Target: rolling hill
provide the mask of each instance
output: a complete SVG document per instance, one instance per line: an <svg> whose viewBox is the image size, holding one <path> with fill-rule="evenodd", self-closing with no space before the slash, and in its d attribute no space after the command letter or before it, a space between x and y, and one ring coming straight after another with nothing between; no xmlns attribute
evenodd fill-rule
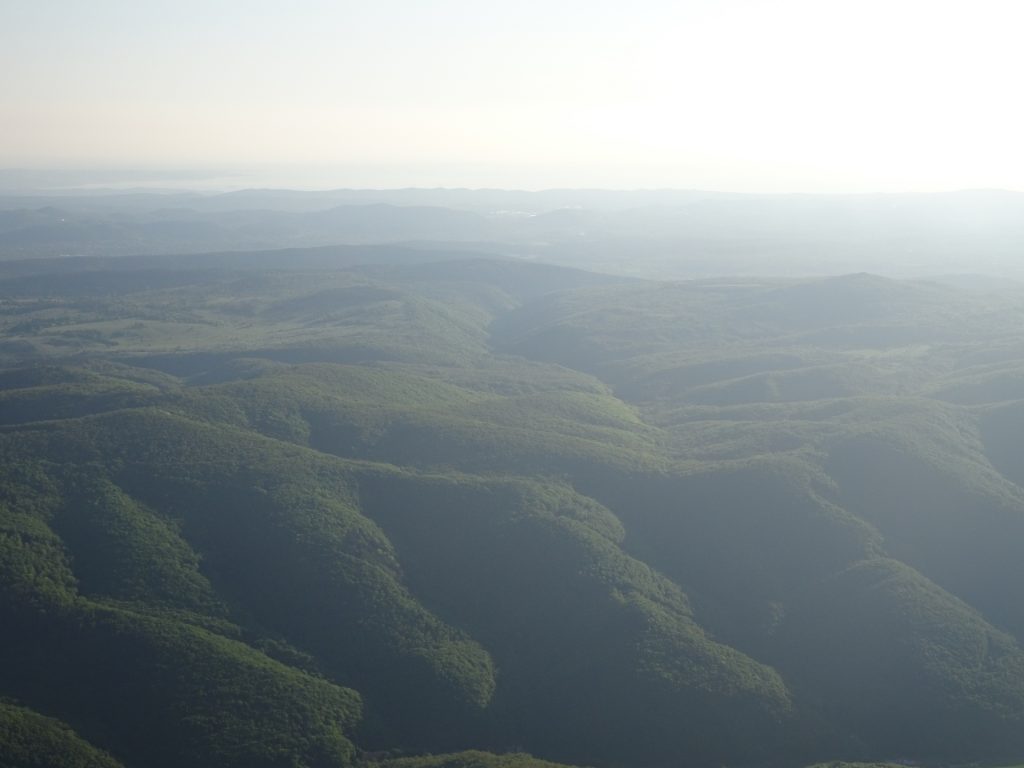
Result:
<svg viewBox="0 0 1024 768"><path fill-rule="evenodd" d="M796 280L742 278L657 283L451 251L356 246L268 253L11 262L0 269L0 764L106 766L331 766L531 768L549 761L600 766L798 765L833 760L987 763L1024 755L1024 615L1018 597L1024 528L1019 331L1024 294L860 274Z"/></svg>

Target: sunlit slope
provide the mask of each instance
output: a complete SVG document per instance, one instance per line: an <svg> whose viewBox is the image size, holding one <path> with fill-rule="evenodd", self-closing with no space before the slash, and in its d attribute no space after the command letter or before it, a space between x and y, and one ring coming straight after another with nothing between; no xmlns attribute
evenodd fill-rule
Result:
<svg viewBox="0 0 1024 768"><path fill-rule="evenodd" d="M645 762L680 750L719 756L745 753L786 723L791 704L784 684L774 671L705 636L678 587L620 551L621 525L607 510L562 486L441 475L428 477L345 463L235 428L196 422L153 408L23 428L6 434L9 481L21 496L23 478L42 487L30 524L42 530L73 600L88 604L101 638L109 622L143 634L164 627L218 644L237 643L242 654L323 674L362 693L368 710L361 735L368 745L405 744L422 748L458 744L457 726L471 739L512 740L565 759L595 760L636 732L662 733L677 721L694 725L647 747ZM96 663L88 655L60 673L78 681L70 690L116 696L75 672ZM443 588L462 580L480 590L460 608L461 596ZM566 706L578 712L578 723L551 730L554 717ZM734 707L749 713L736 728L714 714ZM59 715L75 706L58 697L37 704ZM638 720L634 704L646 701L663 719ZM607 740L594 743L590 730L596 717L607 724ZM57 636L80 631L75 622L51 627ZM160 683L162 697L193 696ZM561 585L540 602L535 597L548 584ZM11 682L18 696L30 695L20 678ZM73 634L77 646L90 647L94 640ZM419 520L434 539L416 533ZM203 669L191 656L180 663Z"/></svg>
<svg viewBox="0 0 1024 768"><path fill-rule="evenodd" d="M804 700L817 702L817 717L823 717L860 743L856 750L863 753L913 754L937 759L968 760L982 743L994 756L1020 753L1021 710L1024 706L1024 655L1012 637L992 627L975 611L905 565L890 559L874 559L860 562L807 590L798 600L791 601L776 636L779 667Z"/></svg>
<svg viewBox="0 0 1024 768"><path fill-rule="evenodd" d="M928 283L903 283L862 275L801 282L739 280L670 285L617 281L526 264L474 262L371 266L316 272L237 269L144 288L103 289L103 278L11 290L2 308L8 365L0 374L0 440L6 568L4 611L21 629L3 641L27 663L3 673L0 695L67 726L126 765L190 760L198 764L345 763L356 750L522 749L547 759L605 765L908 757L934 761L1010 758L1024 750L1024 618L1017 597L1024 523L1018 399L1013 397L1018 304ZM115 699L128 725L148 695L150 712L181 712L198 696L210 706L146 744L107 723L89 701ZM187 665L203 672L173 680L149 671ZM108 645L128 662L109 670ZM494 761L471 753L435 760ZM28 642L40 626L54 644ZM76 653L50 660L67 641Z"/></svg>
<svg viewBox="0 0 1024 768"><path fill-rule="evenodd" d="M3 763L11 768L44 768L55 765L66 766L70 768L120 768L121 764L102 751L89 744L65 724L53 718L44 717L26 708L0 702L0 743L3 747Z"/></svg>
<svg viewBox="0 0 1024 768"><path fill-rule="evenodd" d="M494 705L504 739L518 736L531 750L566 760L658 762L677 752L708 760L724 754L751 755L783 740L791 727L789 694L776 672L715 641L694 621L688 600L678 586L618 548L624 534L617 520L598 504L557 487L532 486L519 482L478 482L375 473L360 482L365 508L394 540L415 590L482 640L498 662L499 684ZM722 718L723 711L742 716Z"/></svg>
<svg viewBox="0 0 1024 768"><path fill-rule="evenodd" d="M597 287L547 296L500 318L493 326L492 342L498 349L571 366L597 374L631 400L664 400L708 405L815 400L857 394L896 394L935 386L936 378L955 372L961 377L981 338L987 348L999 349L1014 340L1023 309L1012 296L978 297L938 283L896 281L866 274L800 282L741 279Z"/></svg>
<svg viewBox="0 0 1024 768"><path fill-rule="evenodd" d="M141 362L145 366L188 376L243 354L292 362L323 360L354 361L387 360L438 361L448 364L482 353L487 347L484 327L490 318L469 305L457 306L370 281L355 273L330 271L324 274L199 270L168 274L148 270L138 273L87 273L25 285L21 280L2 281L9 297L7 317L3 317L0 360L51 359L98 353Z"/></svg>
<svg viewBox="0 0 1024 768"><path fill-rule="evenodd" d="M141 361L144 366L186 376L206 371L241 354L290 362L362 362L380 360L460 364L487 352L488 327L495 317L538 296L588 285L617 284L622 280L560 267L482 260L434 263L426 272L414 266L396 264L387 251L329 257L314 249L272 254L210 254L184 268L168 257L101 261L74 273L65 270L66 261L44 262L34 273L30 264L22 275L17 263L0 269L0 294L5 298L0 313L0 363L14 364L30 359L49 360L85 354ZM430 252L415 252L430 260Z"/></svg>
<svg viewBox="0 0 1024 768"><path fill-rule="evenodd" d="M891 412L872 424L864 413L864 423L828 440L825 466L837 485L837 497L846 509L873 524L884 535L888 551L982 611L987 618L1021 638L1024 634L1024 611L1017 597L1017 587L1024 578L1024 563L1019 555L1019 546L1024 537L1024 490L996 470L1005 463L1002 452L984 444L972 414L928 404L903 403L898 414Z"/></svg>
<svg viewBox="0 0 1024 768"><path fill-rule="evenodd" d="M605 380L667 434L668 450L691 467L668 479L625 486L611 481L588 490L618 512L638 553L686 587L704 620L742 649L778 665L803 700L837 702L817 712L861 744L885 743L889 752L953 754L957 744L985 742L1009 755L1018 746L1011 735L1024 710L1019 696L1021 616L1016 586L1022 578L1018 546L1024 539L1024 494L1014 481L1020 479L1016 402L985 410L976 405L1022 396L1011 385L1019 302L979 300L944 286L898 283L864 275L778 286L755 281L609 288L550 297L501 319L495 326L497 348L586 370ZM841 628L831 611L852 601L866 608L854 624L879 642ZM878 571L882 552L905 562L880 580L853 577ZM848 669L843 683L815 671ZM928 742L936 721L944 723L944 738ZM776 648L799 649L793 657L776 656ZM822 653L818 668L796 669ZM798 640L815 636L813 653ZM968 402L973 410L946 404L951 400Z"/></svg>
<svg viewBox="0 0 1024 768"><path fill-rule="evenodd" d="M446 712L446 706L431 707L432 700L473 709L485 705L493 688L493 670L487 654L467 637L436 619L408 594L387 541L372 523L358 513L339 468L314 464L312 470L295 451L282 453L275 443L224 428L206 427L153 410L119 412L106 417L18 433L7 444L21 456L58 458L64 487L57 486L52 526L68 532L66 546L83 545L84 585L104 588L96 597L127 598L114 570L132 565L113 555L136 551L132 538L145 537L166 554L155 533L183 537L200 555L221 600L231 606L238 623L252 623L318 657L331 678L359 687L377 707L391 708L389 720L400 720L409 708L426 718L431 711ZM112 489L109 484L82 489L89 463L125 492ZM201 601L203 580L188 576L189 552L181 553L178 580L194 582ZM426 699L413 702L404 694L413 680ZM147 573L135 579L153 579L157 565L138 561ZM72 494L88 493L88 503L78 502ZM143 602L149 609L159 602L151 597ZM102 563L105 573L92 573Z"/></svg>
<svg viewBox="0 0 1024 768"><path fill-rule="evenodd" d="M504 363L481 365L467 372L392 366L310 365L271 371L254 378L186 392L174 406L185 410L219 406L241 424L275 437L305 444L329 454L404 464L526 474L556 472L597 464L627 467L658 464L659 432L643 423L633 408L613 396L604 385L591 377L548 367L522 367Z"/></svg>
<svg viewBox="0 0 1024 768"><path fill-rule="evenodd" d="M303 380L311 377L319 397L330 392L367 410L394 402L401 391L433 412L420 443L379 443L374 456L425 468L439 466L436 447L451 443L442 466L538 469L516 455L516 428L503 432L501 417L487 421L491 444L509 443L513 448L481 460L480 444L446 436L442 415L458 405L472 409L473 393L426 376L383 376L379 370L299 366L254 379L170 393L163 407L114 412L102 417L25 427L7 438L67 465L110 463L104 483L67 468L65 504L50 521L74 558L80 590L157 610L177 609L219 619L241 611L297 652L264 647L358 689L381 714L366 727L370 745L395 737L433 745L441 710L482 739L516 740L538 753L583 762L597 760L633 734L653 730L645 762L677 750L716 755L760 749L785 737L791 696L782 680L802 678L798 635L782 643L795 620L831 627L830 601L808 604L805 591L885 552L904 554L894 523L843 500L843 486L808 457L683 464L666 470L635 423L640 469L605 448L592 458L600 472L581 470L579 453L553 422L546 438L538 421L534 443L552 442L547 465L571 473L579 487L609 508L561 489L442 475L424 476L336 463L249 430L285 422L266 406L287 409L303 401ZM992 676L982 663L930 668L926 677L888 675L888 644L859 651L861 675L882 675L913 701L946 678L972 680L973 693L951 709L896 708L888 693L871 701L910 734L938 715L960 710L992 729L992 739L1020 723L979 705L996 682L1011 692L1024 684L1011 670ZM405 661L406 671L396 676L409 636L441 639L431 663ZM885 631L893 643L938 642L935 627L894 624ZM343 560L323 571L315 548L334 528ZM353 638L345 611L373 614L379 605L366 602L367 581L386 617L360 621L362 643ZM873 588L857 583L850 587L872 610L871 627L885 627ZM954 642L969 614L950 609L938 621ZM840 698L843 690L797 687L796 707L807 706L819 695ZM815 640L814 653L844 665L845 649ZM635 719L636 703L648 696L665 719ZM428 699L388 705L413 680ZM717 714L748 709L741 736ZM700 736L671 726L701 712ZM867 721L857 738L873 745L881 721ZM827 741L846 715L817 726ZM610 409L628 434L633 411ZM920 740L893 743L920 752L932 746ZM603 722L607 741L594 741L592 723ZM956 598L932 586L935 598L955 606ZM1004 642L1007 659L1021 655L1011 639ZM308 429L323 421L319 418L293 417ZM302 443L303 428L278 433ZM711 641L704 627L743 653ZM952 642L945 652L957 658L965 652ZM578 712L578 727L557 712ZM695 614L677 584L697 600ZM202 421L182 417L186 403ZM913 593L901 610L916 610ZM279 390L291 375L295 390ZM344 605L335 625L327 617Z"/></svg>
<svg viewBox="0 0 1024 768"><path fill-rule="evenodd" d="M204 629L202 620L185 615L164 615L85 596L77 590L67 550L39 516L12 512L5 506L2 515L2 568L5 664L0 672L0 690L40 712L57 717L72 726L85 739L130 764L138 762L150 765L273 765L287 756L312 764L317 762L348 763L353 758L353 746L346 736L358 722L360 706L357 694L269 658L216 624Z"/></svg>

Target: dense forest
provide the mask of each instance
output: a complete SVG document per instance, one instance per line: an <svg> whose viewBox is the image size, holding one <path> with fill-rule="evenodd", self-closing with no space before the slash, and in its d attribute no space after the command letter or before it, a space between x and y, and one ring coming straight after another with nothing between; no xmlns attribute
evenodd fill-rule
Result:
<svg viewBox="0 0 1024 768"><path fill-rule="evenodd" d="M463 244L369 244L169 256L43 258L0 260L0 766L323 768L375 763L383 768L555 768L550 761L602 767L805 765L836 760L954 765L1017 762L1024 754L1024 450L1024 289L1009 281L892 278L858 272L828 277L734 277L676 281L607 274L475 250ZM49 211L34 211L38 234Z"/></svg>

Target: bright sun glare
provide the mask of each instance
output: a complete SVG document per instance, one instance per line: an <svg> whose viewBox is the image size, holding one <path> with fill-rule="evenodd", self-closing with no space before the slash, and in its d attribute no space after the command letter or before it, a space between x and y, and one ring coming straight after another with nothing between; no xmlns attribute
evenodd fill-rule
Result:
<svg viewBox="0 0 1024 768"><path fill-rule="evenodd" d="M0 9L0 91L6 114L0 126L0 165L8 167L107 166L317 166L324 175L349 172L348 183L372 186L403 181L427 185L693 187L754 191L886 191L989 187L1024 189L1024 155L1017 150L1024 120L1015 92L1024 57L1017 35L1024 26L1024 4L1010 0L934 1L723 0L607 2L525 0L514 8L459 0L382 0L373 4L304 2L286 11L275 4L187 1L160 9L116 0L91 3L13 1Z"/></svg>

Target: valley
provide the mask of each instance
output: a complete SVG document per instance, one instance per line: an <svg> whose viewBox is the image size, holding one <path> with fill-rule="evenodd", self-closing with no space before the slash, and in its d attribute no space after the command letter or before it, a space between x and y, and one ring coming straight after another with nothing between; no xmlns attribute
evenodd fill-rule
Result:
<svg viewBox="0 0 1024 768"><path fill-rule="evenodd" d="M90 766L336 766L372 762L387 768L532 768L548 761L593 766L804 765L837 759L947 765L1008 762L1024 753L1024 607L1021 603L1024 482L1018 439L1024 414L1024 289L856 273L825 277L734 277L680 281L612 275L449 248L379 244L171 256L17 260L0 263L0 604L3 624L0 727L5 742L61 755L62 764Z"/></svg>

